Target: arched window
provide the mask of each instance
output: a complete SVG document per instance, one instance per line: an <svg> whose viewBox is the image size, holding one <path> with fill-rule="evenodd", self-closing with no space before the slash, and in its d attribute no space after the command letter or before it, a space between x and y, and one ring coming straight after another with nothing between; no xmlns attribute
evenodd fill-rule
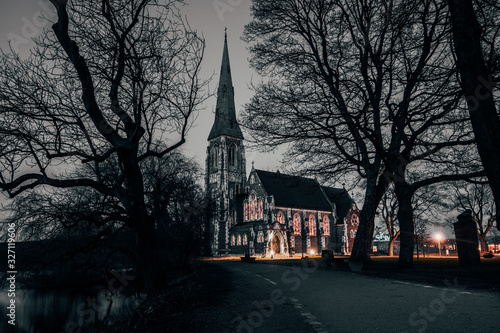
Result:
<svg viewBox="0 0 500 333"><path fill-rule="evenodd" d="M293 221L293 227L294 235L301 235L301 224L300 217L298 213L297 212L294 216Z"/></svg>
<svg viewBox="0 0 500 333"><path fill-rule="evenodd" d="M241 235L238 235L237 238L237 245L241 245Z"/></svg>
<svg viewBox="0 0 500 333"><path fill-rule="evenodd" d="M235 146L236 145L232 144L229 146L228 153L229 164L230 166L234 166L236 165L236 161Z"/></svg>
<svg viewBox="0 0 500 333"><path fill-rule="evenodd" d="M258 244L259 243L263 243L264 241L264 236L262 231L259 231L257 239Z"/></svg>
<svg viewBox="0 0 500 333"><path fill-rule="evenodd" d="M231 240L231 245L233 245L234 247L235 243L235 237L236 236L232 235Z"/></svg>
<svg viewBox="0 0 500 333"><path fill-rule="evenodd" d="M311 214L309 217L308 225L309 229L309 236L316 236L316 226L315 219L314 215Z"/></svg>
<svg viewBox="0 0 500 333"><path fill-rule="evenodd" d="M219 149L218 145L214 145L212 149L212 164L214 168L216 168L218 167L219 153Z"/></svg>
<svg viewBox="0 0 500 333"><path fill-rule="evenodd" d="M243 245L247 245L248 239L247 240L247 236L245 233L243 240Z"/></svg>
<svg viewBox="0 0 500 333"><path fill-rule="evenodd" d="M263 219L263 202L264 201L260 200L260 219Z"/></svg>
<svg viewBox="0 0 500 333"><path fill-rule="evenodd" d="M356 233L355 230L351 230L350 232L350 236L351 238L355 238Z"/></svg>
<svg viewBox="0 0 500 333"><path fill-rule="evenodd" d="M329 219L327 215L326 214L323 218L323 235L330 235L330 230Z"/></svg>
<svg viewBox="0 0 500 333"><path fill-rule="evenodd" d="M248 202L245 202L245 221L248 221Z"/></svg>
<svg viewBox="0 0 500 333"><path fill-rule="evenodd" d="M233 208L231 215L231 224L234 225L235 225L236 221L236 212Z"/></svg>
<svg viewBox="0 0 500 333"><path fill-rule="evenodd" d="M282 211L278 212L277 219L277 221L281 224L285 223L284 222L284 218L282 212L280 212Z"/></svg>
<svg viewBox="0 0 500 333"><path fill-rule="evenodd" d="M254 203L253 199L250 203L250 220L253 220L254 218L253 212L254 210Z"/></svg>

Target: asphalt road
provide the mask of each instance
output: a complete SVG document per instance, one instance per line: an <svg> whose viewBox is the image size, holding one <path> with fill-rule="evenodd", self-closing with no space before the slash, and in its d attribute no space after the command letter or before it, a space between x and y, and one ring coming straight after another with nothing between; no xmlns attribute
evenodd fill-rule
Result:
<svg viewBox="0 0 500 333"><path fill-rule="evenodd" d="M224 304L230 308L228 322L225 328L230 331L241 333L264 332L500 332L500 293L475 290L459 285L454 281L443 280L442 286L433 286L364 276L349 272L328 270L315 267L309 268L237 262L216 262L231 272L233 290Z"/></svg>

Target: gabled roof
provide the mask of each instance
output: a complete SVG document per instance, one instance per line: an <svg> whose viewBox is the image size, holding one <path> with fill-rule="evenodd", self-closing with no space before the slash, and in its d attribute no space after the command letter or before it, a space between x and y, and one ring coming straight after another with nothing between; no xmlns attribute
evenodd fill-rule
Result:
<svg viewBox="0 0 500 333"><path fill-rule="evenodd" d="M319 184L316 180L302 177L260 170L255 171L268 195L274 195L275 205L279 207L287 207L301 209L306 209L328 211L333 209L323 193Z"/></svg>
<svg viewBox="0 0 500 333"><path fill-rule="evenodd" d="M341 189L323 186L322 187L324 192L330 201L330 202L335 203L337 210L337 216L341 219L346 217L352 205L353 200L345 189Z"/></svg>

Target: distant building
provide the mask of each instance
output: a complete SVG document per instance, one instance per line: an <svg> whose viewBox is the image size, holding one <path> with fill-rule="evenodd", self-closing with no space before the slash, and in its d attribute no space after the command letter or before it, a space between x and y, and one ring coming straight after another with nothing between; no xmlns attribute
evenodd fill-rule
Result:
<svg viewBox="0 0 500 333"><path fill-rule="evenodd" d="M205 181L207 195L213 199L215 212L210 221L210 246L213 256L242 255L283 256L320 254L322 250L331 250L339 254L350 254L359 222L358 218L359 210L346 190L322 186L314 179L259 170L253 167L247 179L244 138L236 118L234 98L227 41L225 36L214 123L208 138Z"/></svg>

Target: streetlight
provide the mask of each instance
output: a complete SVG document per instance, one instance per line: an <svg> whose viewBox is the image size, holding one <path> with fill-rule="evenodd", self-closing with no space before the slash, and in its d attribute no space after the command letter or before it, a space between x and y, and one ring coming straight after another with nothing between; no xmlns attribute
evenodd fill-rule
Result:
<svg viewBox="0 0 500 333"><path fill-rule="evenodd" d="M435 237L438 242L439 254L440 259L441 257L441 252L440 241L442 237L442 235L438 233L438 234L435 235Z"/></svg>

